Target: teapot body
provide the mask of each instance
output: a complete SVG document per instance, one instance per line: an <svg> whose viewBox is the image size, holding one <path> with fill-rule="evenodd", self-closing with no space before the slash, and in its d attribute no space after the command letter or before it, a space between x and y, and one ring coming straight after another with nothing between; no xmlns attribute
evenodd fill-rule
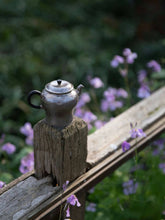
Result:
<svg viewBox="0 0 165 220"><path fill-rule="evenodd" d="M70 124L73 119L73 110L76 105L78 101L78 96L76 91L75 89L70 92L71 93L65 94L57 94L55 95L46 91L47 90L43 90L41 94L41 104L46 113L46 121L48 124L57 128L61 128L65 127L69 124Z"/></svg>
<svg viewBox="0 0 165 220"><path fill-rule="evenodd" d="M35 90L31 91L28 96L28 101L31 106L35 108L40 108L44 109L46 113L46 117L45 119L48 124L57 128L61 129L65 127L71 123L73 119L73 110L76 105L78 101L79 96L81 92L82 85L79 85L75 90L72 84L66 81L62 80L57 80L51 82L47 84L42 92ZM31 103L31 96L35 94L36 94L40 95L41 99L41 105L37 106Z"/></svg>

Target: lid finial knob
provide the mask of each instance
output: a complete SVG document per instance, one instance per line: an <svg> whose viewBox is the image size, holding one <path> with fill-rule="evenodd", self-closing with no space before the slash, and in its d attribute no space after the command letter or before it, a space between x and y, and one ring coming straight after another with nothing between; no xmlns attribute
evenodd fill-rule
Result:
<svg viewBox="0 0 165 220"><path fill-rule="evenodd" d="M60 79L58 79L57 82L60 87L62 80Z"/></svg>

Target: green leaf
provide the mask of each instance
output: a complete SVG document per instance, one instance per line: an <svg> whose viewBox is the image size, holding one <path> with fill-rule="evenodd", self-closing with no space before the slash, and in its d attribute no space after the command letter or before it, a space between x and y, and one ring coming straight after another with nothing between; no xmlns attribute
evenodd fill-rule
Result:
<svg viewBox="0 0 165 220"><path fill-rule="evenodd" d="M5 173L1 173L0 178L0 180L6 183L8 183L13 180L13 176L9 173L3 172Z"/></svg>
<svg viewBox="0 0 165 220"><path fill-rule="evenodd" d="M159 72L154 72L151 77L154 79L161 80L161 79L165 79L165 69L163 69Z"/></svg>

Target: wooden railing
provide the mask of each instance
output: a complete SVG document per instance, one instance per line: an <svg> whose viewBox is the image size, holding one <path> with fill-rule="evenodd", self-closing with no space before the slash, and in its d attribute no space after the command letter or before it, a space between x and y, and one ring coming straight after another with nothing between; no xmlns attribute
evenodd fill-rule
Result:
<svg viewBox="0 0 165 220"><path fill-rule="evenodd" d="M63 192L59 186L52 186L52 178L48 176L40 180L36 180L34 171L25 174L12 182L0 190L0 219L7 220L13 219L14 220L20 219L24 220L29 219L59 219L59 211L61 204L65 202L70 195L75 194L80 198L80 202L85 200L85 192L95 185L132 157L134 156L135 152L141 151L148 143L165 130L165 86L157 91L148 98L135 105L108 123L103 127L92 134L88 136L87 170L85 173L69 184L68 188ZM136 141L130 138L130 123L137 123L139 128L142 128L145 132L147 136L145 137L136 139ZM80 208L75 208L73 220L76 219L84 219L84 207ZM129 141L131 148L124 153L121 148L122 141Z"/></svg>

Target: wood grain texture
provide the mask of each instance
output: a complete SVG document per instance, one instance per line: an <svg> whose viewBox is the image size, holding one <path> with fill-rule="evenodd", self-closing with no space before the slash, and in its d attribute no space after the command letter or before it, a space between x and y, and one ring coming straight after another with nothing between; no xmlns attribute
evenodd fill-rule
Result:
<svg viewBox="0 0 165 220"><path fill-rule="evenodd" d="M29 178L29 177L34 175L34 170L31 171L26 173L22 175L8 184L4 186L4 187L0 189L0 195L3 193L7 191L16 185L20 182L24 181L25 179Z"/></svg>
<svg viewBox="0 0 165 220"><path fill-rule="evenodd" d="M63 201L64 203L69 195L75 194L83 190L87 190L103 179L107 175L112 172L134 155L135 151L141 151L149 142L149 141L165 130L165 101L164 97L165 91L165 87L162 88L148 98L135 105L125 112L117 117L106 125L104 127L88 137L88 154L87 161L91 168L70 184L67 190L63 193L58 191L59 187L53 187L51 178L49 177L37 181L34 177L29 177L26 179L19 182L0 196L0 219L9 220L13 219L15 220L20 219L24 220L29 219L41 219L45 220L49 218L54 209L58 208ZM147 138L139 138L137 142L130 140L130 131L129 122L135 123L137 120L138 126L144 129L147 135ZM125 140L129 140L131 144L131 149L123 154L120 144ZM116 150L112 149L112 144L116 144Z"/></svg>
<svg viewBox="0 0 165 220"><path fill-rule="evenodd" d="M52 175L53 178L57 180L57 182L61 187L67 180L72 181L82 174L86 171L87 144L87 124L81 119L74 117L72 123L62 130L58 130L50 126L43 120L37 123L34 127L34 147L35 169L35 174L38 179L40 179L48 175Z"/></svg>
<svg viewBox="0 0 165 220"><path fill-rule="evenodd" d="M38 205L40 203L41 203L49 198L53 194L58 192L59 188L60 187L53 187L52 185L52 181L50 177L47 177L41 180L37 180L36 178L31 176L31 177L21 181L7 191L3 193L0 197L0 219L3 220L10 220L25 219L29 219L24 217L25 214L28 213L30 214L31 210L35 209Z"/></svg>

